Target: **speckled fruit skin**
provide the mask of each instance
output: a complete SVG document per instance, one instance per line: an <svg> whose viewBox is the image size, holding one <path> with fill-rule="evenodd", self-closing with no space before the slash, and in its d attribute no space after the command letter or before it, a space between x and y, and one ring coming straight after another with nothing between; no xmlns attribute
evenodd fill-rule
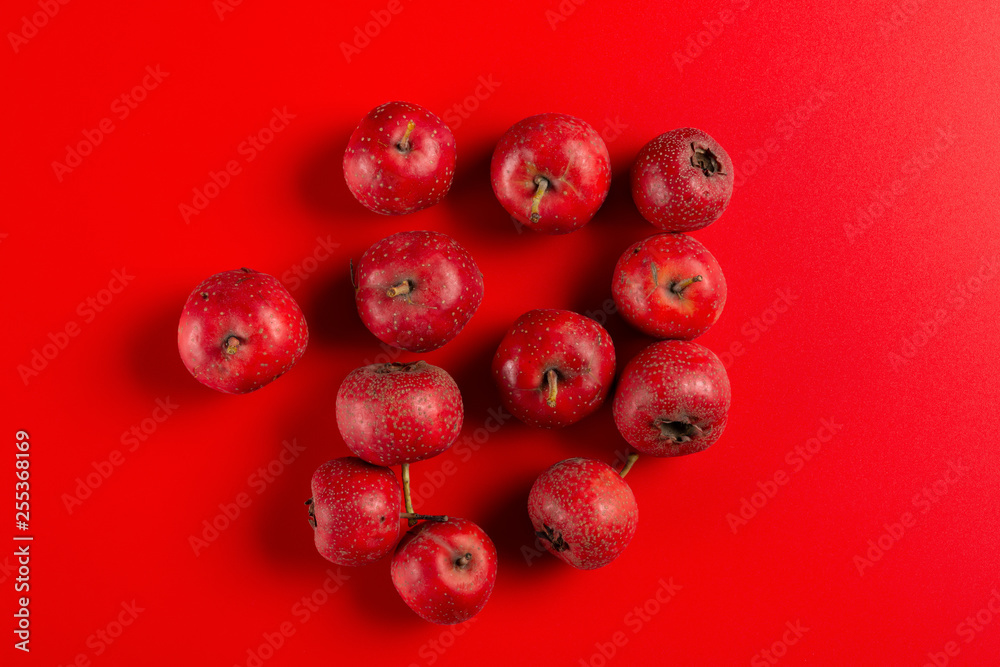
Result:
<svg viewBox="0 0 1000 667"><path fill-rule="evenodd" d="M407 605L424 620L437 624L448 625L464 622L478 614L487 602L494 587L497 568L497 552L491 540L479 526L467 519L451 518L447 521L425 521L408 531L398 545L390 566L391 579L397 591Z"/></svg>
<svg viewBox="0 0 1000 667"><path fill-rule="evenodd" d="M462 427L464 414L461 393L455 381L445 370L422 361L407 363L375 364L354 369L342 382L336 398L336 419L341 435L352 453L375 465L388 466L420 461L445 451L453 444Z"/></svg>
<svg viewBox="0 0 1000 667"><path fill-rule="evenodd" d="M614 561L624 550L633 538L637 526L638 510L634 495L626 481L607 464L593 459L571 458L555 464L538 477L531 488L528 501L528 513L537 536L549 552L576 568L586 570L600 568Z"/></svg>
<svg viewBox="0 0 1000 667"><path fill-rule="evenodd" d="M680 128L663 134L646 144L639 152L631 170L631 187L633 199L643 218L665 231L685 232L703 228L719 218L727 206L733 191L733 165L726 151L711 137L703 131L692 128Z"/></svg>
<svg viewBox="0 0 1000 667"><path fill-rule="evenodd" d="M356 304L363 323L374 335L387 344L414 352L424 352L436 349L453 339L465 326L479 307L484 293L483 276L471 255L448 235L432 231L411 231L398 233L378 241L363 254L356 267L354 279ZM403 285L407 287L401 294L392 291Z"/></svg>
<svg viewBox="0 0 1000 667"><path fill-rule="evenodd" d="M254 391L276 379L290 369L303 355L308 343L307 323L298 305L283 285L273 276L244 268L215 274L197 286L188 298L181 315L178 328L178 348L182 361L194 377L204 385L225 393L238 394ZM228 344L234 338L238 341L232 345Z"/></svg>
<svg viewBox="0 0 1000 667"><path fill-rule="evenodd" d="M546 113L524 119L509 128L497 144L491 162L491 180L495 195L506 211L519 223L532 230L550 234L565 234L580 228L592 218L604 201L609 191L611 177L610 160L606 146L598 133L583 120L566 114ZM538 203L536 220L532 215L532 203L541 178L546 180L548 186Z"/></svg>
<svg viewBox="0 0 1000 667"><path fill-rule="evenodd" d="M343 166L347 186L356 199L368 209L383 215L395 215L411 213L439 203L451 187L456 163L456 146L454 136L446 124L425 108L405 102L389 102L374 109L365 116L351 135L344 157ZM403 140L411 120L414 125L404 145Z"/></svg>
<svg viewBox="0 0 1000 667"><path fill-rule="evenodd" d="M325 462L312 474L310 516L314 523L314 540L316 548L324 558L339 565L358 566L377 561L388 555L396 546L400 532L400 513L403 507L402 489L392 470L373 465L354 457L344 457Z"/></svg>
<svg viewBox="0 0 1000 667"><path fill-rule="evenodd" d="M517 319L501 341L492 363L492 372L505 407L517 418L528 425L542 427L562 427L576 422L595 411L605 400L614 377L615 367L615 350L610 336L604 328L591 318L566 310L540 309L526 312ZM550 391L548 373L551 369L556 372L556 391L553 405L549 405Z"/></svg>
<svg viewBox="0 0 1000 667"><path fill-rule="evenodd" d="M724 275L714 256L698 241L686 235L666 233L653 236L633 244L621 256L615 268L612 281L612 296L619 312L632 326L652 337L690 340L706 332L719 318L726 302L727 290Z"/></svg>
<svg viewBox="0 0 1000 667"><path fill-rule="evenodd" d="M613 414L619 432L638 453L661 457L684 455L702 451L717 441L725 428L731 400L730 384L724 365L712 351L692 341L664 340L648 346L627 364L620 377L613 404Z"/></svg>

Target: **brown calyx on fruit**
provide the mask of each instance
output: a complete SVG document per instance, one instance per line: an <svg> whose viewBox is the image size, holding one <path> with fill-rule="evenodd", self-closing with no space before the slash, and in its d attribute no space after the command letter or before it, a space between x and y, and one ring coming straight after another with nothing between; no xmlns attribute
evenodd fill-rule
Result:
<svg viewBox="0 0 1000 667"><path fill-rule="evenodd" d="M557 532L550 526L543 524L543 529L536 532L536 536L549 542L555 551L560 552L568 550L570 546L563 538L561 532Z"/></svg>
<svg viewBox="0 0 1000 667"><path fill-rule="evenodd" d="M653 425L660 430L660 439L665 440L670 440L677 443L689 442L695 437L702 435L704 431L699 427L693 424L682 421L678 421L656 420Z"/></svg>
<svg viewBox="0 0 1000 667"><path fill-rule="evenodd" d="M702 275L696 275L696 276L677 282L672 283L669 287L670 292L676 295L682 294L684 290L692 284L703 280Z"/></svg>
<svg viewBox="0 0 1000 667"><path fill-rule="evenodd" d="M317 522L315 517L314 504L314 498L309 498L305 503L308 507L308 521L311 526L315 529L317 526Z"/></svg>
<svg viewBox="0 0 1000 667"><path fill-rule="evenodd" d="M236 353L240 346L241 342L239 338L235 336L229 336L225 343L225 350L228 355L232 355Z"/></svg>
<svg viewBox="0 0 1000 667"><path fill-rule="evenodd" d="M408 122L406 131L403 137L396 147L401 153L405 154L409 153L412 149L409 138L415 126L415 122L411 120Z"/></svg>
<svg viewBox="0 0 1000 667"><path fill-rule="evenodd" d="M539 208L541 199L545 193L549 185L549 181L544 177L539 175L534 178L534 182L536 186L536 190L533 196L529 218L531 222L538 222L540 218Z"/></svg>
<svg viewBox="0 0 1000 667"><path fill-rule="evenodd" d="M407 372L421 368L427 363L422 360L410 362L389 362L380 365L373 370L376 373L384 374L402 372Z"/></svg>
<svg viewBox="0 0 1000 667"><path fill-rule="evenodd" d="M725 175L716 155L708 148L702 147L698 147L692 142L690 145L693 153L690 158L690 162L692 166L701 170L704 176L710 177L716 174L721 175Z"/></svg>
<svg viewBox="0 0 1000 667"><path fill-rule="evenodd" d="M546 404L552 408L556 407L556 401L558 390L558 372L554 369L549 369L545 375L547 389Z"/></svg>

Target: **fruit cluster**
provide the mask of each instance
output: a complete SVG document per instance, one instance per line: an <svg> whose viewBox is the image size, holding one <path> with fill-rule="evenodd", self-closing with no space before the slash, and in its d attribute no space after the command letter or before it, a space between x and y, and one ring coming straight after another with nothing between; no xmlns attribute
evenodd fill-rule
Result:
<svg viewBox="0 0 1000 667"><path fill-rule="evenodd" d="M731 390L724 366L711 351L691 341L715 324L726 302L726 283L718 262L702 244L683 233L707 226L721 216L733 192L732 163L720 145L699 129L684 128L660 135L641 148L631 170L631 194L643 218L664 231L626 248L613 271L612 294L619 313L635 328L657 340L629 361L619 376L612 407L615 424L632 451L621 471L594 459L572 458L557 463L537 477L528 497L528 516L540 540L553 555L579 569L601 568L619 556L635 534L638 514L635 496L624 478L640 455L677 456L702 451L717 441L726 425ZM414 513L410 502L409 465L447 451L460 434L464 413L461 391L447 371L422 361L368 365L354 370L342 381L336 399L337 428L353 456L327 461L314 472L308 506L316 550L333 563L355 567L391 556L390 576L403 601L424 619L439 624L459 623L479 613L489 598L496 576L497 552L487 533L468 519ZM177 333L181 358L194 377L211 388L232 394L256 390L288 371L301 357L309 340L305 318L287 290L272 276L243 269L216 274L194 289L184 308ZM351 270L358 313L365 326L385 344L418 353L435 350L456 337L476 312L483 298L483 277L471 255L453 239L436 231L405 231L377 241ZM492 374L505 407L520 421L535 427L561 428L589 416L605 401L616 376L615 348L607 331L593 319L565 310L526 311L509 328L493 358ZM549 112L519 121L500 138L491 161L491 183L498 201L517 223L540 233L565 234L580 228L592 218L608 195L611 176L609 153L599 135L582 119ZM345 181L357 201L378 214L403 215L438 203L450 190L455 168L455 140L449 128L431 112L413 104L392 101L369 112L351 136L343 161ZM407 519L409 530L401 537L400 519ZM401 485L390 466L401 466Z"/></svg>

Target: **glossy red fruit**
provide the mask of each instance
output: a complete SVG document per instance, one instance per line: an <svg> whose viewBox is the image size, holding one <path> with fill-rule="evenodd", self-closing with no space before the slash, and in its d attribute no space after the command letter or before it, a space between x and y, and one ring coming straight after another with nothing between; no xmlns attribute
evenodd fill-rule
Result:
<svg viewBox="0 0 1000 667"><path fill-rule="evenodd" d="M411 213L438 203L448 191L453 180L456 158L456 146L453 134L446 124L425 108L405 102L389 102L374 109L365 116L351 135L343 160L344 176L349 189L358 201L374 212L387 215Z"/></svg>
<svg viewBox="0 0 1000 667"><path fill-rule="evenodd" d="M605 566L617 558L632 540L637 526L638 509L632 490L624 479L607 464L593 459L572 458L557 463L540 475L533 484L528 501L528 512L536 534L547 550L565 562L579 569L589 570Z"/></svg>
<svg viewBox="0 0 1000 667"><path fill-rule="evenodd" d="M354 279L356 304L363 323L374 335L387 344L414 352L424 352L437 349L455 337L465 326L477 310L483 298L483 277L471 255L448 235L432 231L411 231L394 234L374 244L362 256L356 267Z"/></svg>
<svg viewBox="0 0 1000 667"><path fill-rule="evenodd" d="M719 439L726 425L731 399L730 383L724 366L715 354L705 347L690 341L666 340L651 344L629 362L620 377L613 404L614 419L620 433L637 452L659 457L684 455L705 450Z"/></svg>
<svg viewBox="0 0 1000 667"><path fill-rule="evenodd" d="M402 489L392 470L373 465L355 457L343 457L323 463L313 474L311 484L312 496L309 503L310 520L314 527L314 540L316 548L324 558L339 565L356 566L380 560L391 552L399 539L400 527L400 515L403 505Z"/></svg>
<svg viewBox="0 0 1000 667"><path fill-rule="evenodd" d="M609 191L611 176L609 153L599 134L583 120L566 114L546 113L524 119L508 129L496 146L491 163L491 180L495 195L506 211L519 223L532 230L552 234L562 234L574 231L587 223L601 206Z"/></svg>
<svg viewBox="0 0 1000 667"><path fill-rule="evenodd" d="M591 318L567 310L542 309L530 311L520 316L503 338L493 360L492 371L504 405L514 416L529 425L544 427L562 427L576 422L595 411L605 400L614 377L615 365L615 350L611 339L606 330Z"/></svg>
<svg viewBox="0 0 1000 667"><path fill-rule="evenodd" d="M646 144L640 151L631 169L631 187L633 199L643 217L656 226L666 231L684 232L703 228L719 218L727 206L733 191L734 176L732 162L725 150L711 137L703 131L692 128L681 128L663 134Z"/></svg>
<svg viewBox="0 0 1000 667"><path fill-rule="evenodd" d="M487 602L494 587L497 568L497 552L492 542L485 532L473 522L458 518L451 518L446 521L425 521L408 531L400 542L392 559L390 569L391 578L397 591L407 605L423 619L433 623L448 625L464 622L478 614Z"/></svg>
<svg viewBox="0 0 1000 667"><path fill-rule="evenodd" d="M289 370L303 355L308 342L308 328L301 310L286 288L273 276L244 268L215 274L197 286L188 298L181 315L178 327L178 348L182 361L191 374L204 385L225 393L238 394L253 391L273 381Z"/></svg>
<svg viewBox="0 0 1000 667"><path fill-rule="evenodd" d="M612 294L619 313L633 326L642 332L653 337L690 340L706 332L718 319L726 302L727 290L724 275L714 256L698 241L684 234L659 234L635 243L622 254L616 265L612 281Z"/></svg>
<svg viewBox="0 0 1000 667"><path fill-rule="evenodd" d="M375 364L354 369L342 382L336 398L336 417L339 431L351 452L374 465L388 466L418 461L434 456L446 450L453 444L461 429L464 415L461 393L455 381L445 370L422 361L407 363Z"/></svg>

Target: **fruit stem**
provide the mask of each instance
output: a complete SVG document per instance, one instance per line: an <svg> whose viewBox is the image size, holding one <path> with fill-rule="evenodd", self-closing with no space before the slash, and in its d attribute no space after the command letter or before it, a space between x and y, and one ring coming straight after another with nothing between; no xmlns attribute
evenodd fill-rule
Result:
<svg viewBox="0 0 1000 667"><path fill-rule="evenodd" d="M456 560L455 565L463 568L468 565L472 558L472 553L466 553L461 557Z"/></svg>
<svg viewBox="0 0 1000 667"><path fill-rule="evenodd" d="M396 296L403 295L410 293L411 289L409 281L404 281L399 284L392 287L387 290L386 295L391 298Z"/></svg>
<svg viewBox="0 0 1000 667"><path fill-rule="evenodd" d="M696 275L696 276L689 278L671 285L670 291L676 294L680 294L688 287L692 284L703 280L702 275Z"/></svg>
<svg viewBox="0 0 1000 667"><path fill-rule="evenodd" d="M400 513L400 518L402 518L414 521L422 520L444 522L449 520L448 515L427 515L410 512Z"/></svg>
<svg viewBox="0 0 1000 667"><path fill-rule="evenodd" d="M630 471L637 460L639 456L637 453L632 453L628 455L627 460L624 467L619 473L621 478L625 478Z"/></svg>
<svg viewBox="0 0 1000 667"><path fill-rule="evenodd" d="M546 398L546 402L549 407L554 408L556 405L556 399L558 391L558 386L557 373L555 369L549 369L546 374L546 378L548 385L548 394Z"/></svg>
<svg viewBox="0 0 1000 667"><path fill-rule="evenodd" d="M226 354L232 355L236 353L240 345L240 342L238 338L234 336L230 336L226 342Z"/></svg>
<svg viewBox="0 0 1000 667"><path fill-rule="evenodd" d="M412 132L415 127L415 122L412 120L408 121L406 132L397 147L404 153L409 151L410 147L409 138Z"/></svg>
<svg viewBox="0 0 1000 667"><path fill-rule="evenodd" d="M532 198L530 217L530 222L538 222L540 219L539 207L541 199L547 189L549 183L547 179L541 176L536 176L534 180L537 188Z"/></svg>
<svg viewBox="0 0 1000 667"><path fill-rule="evenodd" d="M409 463L401 463L401 471L403 486L404 502L406 514L413 515L413 510L411 498ZM408 517L408 526L413 527L417 522L417 520L411 516Z"/></svg>

